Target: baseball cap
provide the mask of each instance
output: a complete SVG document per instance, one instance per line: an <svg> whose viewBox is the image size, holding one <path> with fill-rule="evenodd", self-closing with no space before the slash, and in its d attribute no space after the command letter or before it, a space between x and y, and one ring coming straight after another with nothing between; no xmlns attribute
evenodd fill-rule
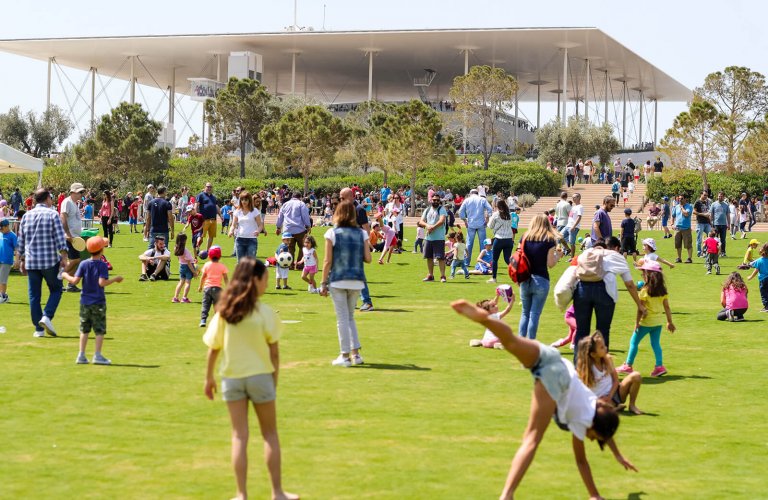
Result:
<svg viewBox="0 0 768 500"><path fill-rule="evenodd" d="M658 262L650 260L646 260L643 264L643 265L639 267L639 269L656 272L661 272L662 270L661 266Z"/></svg>
<svg viewBox="0 0 768 500"><path fill-rule="evenodd" d="M75 192L79 193L85 191L85 190L84 186L80 183L75 183L71 184L70 189L70 193Z"/></svg>
<svg viewBox="0 0 768 500"><path fill-rule="evenodd" d="M668 196L663 196L663 198L661 198L665 201L668 201L669 200Z"/></svg>
<svg viewBox="0 0 768 500"><path fill-rule="evenodd" d="M631 215L632 213L632 212L631 208L628 208L624 209L624 214L627 215Z"/></svg>
<svg viewBox="0 0 768 500"><path fill-rule="evenodd" d="M287 232L283 232L281 236L282 239L291 238L294 236L289 232L285 231Z"/></svg>
<svg viewBox="0 0 768 500"><path fill-rule="evenodd" d="M483 242L484 245L491 245L492 243L491 239L485 239Z"/></svg>
<svg viewBox="0 0 768 500"><path fill-rule="evenodd" d="M195 207L191 204L186 206L185 211L187 213L191 212L194 208Z"/></svg>
<svg viewBox="0 0 768 500"><path fill-rule="evenodd" d="M751 241L750 239L749 245L758 245L761 243L756 239L752 239ZM6 221L5 221L3 222L8 222Z"/></svg>
<svg viewBox="0 0 768 500"><path fill-rule="evenodd" d="M220 249L222 248L214 246L212 247L211 247L207 254L208 259L221 258L222 253Z"/></svg>
<svg viewBox="0 0 768 500"><path fill-rule="evenodd" d="M3 219L1 220L0 221L0 227L6 227L10 225L10 223L7 219Z"/></svg>
<svg viewBox="0 0 768 500"><path fill-rule="evenodd" d="M96 253L100 251L104 248L109 245L109 240L106 238L96 236L98 237L90 237L86 242L86 247L89 253Z"/></svg>
<svg viewBox="0 0 768 500"><path fill-rule="evenodd" d="M643 245L647 245L648 246L654 251L656 250L656 243L654 239L652 238L645 238L642 242Z"/></svg>

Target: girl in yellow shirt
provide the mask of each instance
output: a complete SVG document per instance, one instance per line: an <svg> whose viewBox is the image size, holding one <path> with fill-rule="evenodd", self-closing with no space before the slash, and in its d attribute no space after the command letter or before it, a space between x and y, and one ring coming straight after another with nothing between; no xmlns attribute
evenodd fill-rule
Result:
<svg viewBox="0 0 768 500"><path fill-rule="evenodd" d="M237 498L247 498L246 482L247 476L248 410L249 401L253 403L264 441L265 454L272 485L272 498L281 500L298 499L298 495L284 492L281 482L281 453L276 423L276 390L279 368L278 342L281 331L281 322L278 316L268 305L260 303L259 299L264 293L268 284L268 274L265 264L253 258L245 257L238 262L229 285L217 305L217 310L202 339L208 347L206 379L204 393L211 400L217 390L213 371L220 353L223 359L219 370L222 379L222 398L226 401L232 424L232 463L235 471L237 487Z"/></svg>

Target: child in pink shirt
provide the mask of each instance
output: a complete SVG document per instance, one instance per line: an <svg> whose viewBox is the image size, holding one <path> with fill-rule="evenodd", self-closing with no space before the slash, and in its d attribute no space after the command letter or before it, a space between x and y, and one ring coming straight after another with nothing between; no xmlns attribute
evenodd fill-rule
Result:
<svg viewBox="0 0 768 500"><path fill-rule="evenodd" d="M379 264L383 264L384 258L386 255L387 259L387 263L389 263L393 250L396 246L396 238L397 232L389 224L385 224L381 227L384 237L384 242L385 244L380 258L378 261ZM375 228L379 226L379 223L374 223L373 227Z"/></svg>
<svg viewBox="0 0 768 500"><path fill-rule="evenodd" d="M573 350L575 346L574 347L573 341L576 330L575 308L572 304L571 306L567 308L564 317L564 322L568 325L569 329L569 334L566 336L556 341L551 344L552 347L559 348L569 344L571 350Z"/></svg>
<svg viewBox="0 0 768 500"><path fill-rule="evenodd" d="M748 289L739 272L732 272L723 285L721 296L721 304L724 308L717 314L717 319L721 321L732 321L737 322L744 321L744 315L748 308Z"/></svg>
<svg viewBox="0 0 768 500"><path fill-rule="evenodd" d="M207 254L209 261L202 267L202 275L198 290L203 292L200 327L205 327L210 310L217 302L222 289L222 281L225 286L228 281L228 270L226 266L219 262L222 254L220 246L212 246Z"/></svg>

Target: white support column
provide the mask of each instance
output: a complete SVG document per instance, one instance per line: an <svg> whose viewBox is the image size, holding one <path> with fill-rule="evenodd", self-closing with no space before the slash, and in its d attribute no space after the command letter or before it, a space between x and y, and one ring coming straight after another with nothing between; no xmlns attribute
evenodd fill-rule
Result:
<svg viewBox="0 0 768 500"><path fill-rule="evenodd" d="M171 84L168 89L169 93L169 99L168 124L172 126L175 121L175 88L176 72L174 66L171 73Z"/></svg>
<svg viewBox="0 0 768 500"><path fill-rule="evenodd" d="M639 99L639 133L638 142L642 147L643 141L643 105L644 95L642 89L639 92L640 101Z"/></svg>
<svg viewBox="0 0 768 500"><path fill-rule="evenodd" d="M297 55L295 51L292 54L291 82L291 95L295 95L296 72L296 59Z"/></svg>
<svg viewBox="0 0 768 500"><path fill-rule="evenodd" d="M463 147L462 151L466 156L467 148L467 132L468 134L467 125L467 114L464 110L463 117L463 121L462 134L463 138L462 145ZM468 75L469 65L469 48L463 49L464 55L464 75Z"/></svg>
<svg viewBox="0 0 768 500"><path fill-rule="evenodd" d="M658 97L654 97L654 132L653 136L654 144L654 150L657 146L658 142L657 138L658 124Z"/></svg>
<svg viewBox="0 0 768 500"><path fill-rule="evenodd" d="M217 82L221 82L221 54L216 54L216 68L217 66L216 80Z"/></svg>
<svg viewBox="0 0 768 500"><path fill-rule="evenodd" d="M200 135L201 143L201 149L205 147L205 134L206 116L205 105L203 105L202 110L202 120L201 137Z"/></svg>
<svg viewBox="0 0 768 500"><path fill-rule="evenodd" d="M626 149L626 119L627 97L627 83L625 79L622 83L623 112L622 129L622 147Z"/></svg>
<svg viewBox="0 0 768 500"><path fill-rule="evenodd" d="M537 123L536 121L537 130L540 126L540 116L541 94L541 84L537 85Z"/></svg>
<svg viewBox="0 0 768 500"><path fill-rule="evenodd" d="M369 58L368 77L368 101L371 101L373 96L373 51L369 51L368 54Z"/></svg>
<svg viewBox="0 0 768 500"><path fill-rule="evenodd" d="M587 122L589 121L589 102L590 80L591 73L590 64L590 60L586 58L586 75L585 79L584 102L585 100L584 109L585 107L584 115Z"/></svg>
<svg viewBox="0 0 768 500"><path fill-rule="evenodd" d="M131 56L130 71L130 103L133 104L135 103L135 85L136 81L135 74L135 56Z"/></svg>
<svg viewBox="0 0 768 500"><path fill-rule="evenodd" d="M93 134L95 127L95 100L96 74L97 70L94 66L90 68L91 74L91 86L90 117L91 131Z"/></svg>
<svg viewBox="0 0 768 500"><path fill-rule="evenodd" d="M51 102L51 88L52 68L52 64L54 60L53 56L48 58L47 79L47 83L46 106L46 111L50 110Z"/></svg>
<svg viewBox="0 0 768 500"><path fill-rule="evenodd" d="M605 72L604 93L605 91L604 100L604 123L608 123L608 111L609 107L608 103L609 95L609 84L608 69Z"/></svg>
<svg viewBox="0 0 768 500"><path fill-rule="evenodd" d="M567 125L567 88L568 80L567 76L568 74L568 48L566 47L562 50L564 51L563 62L563 84L562 88L563 92L563 100L562 98L563 106L562 121L563 125Z"/></svg>
<svg viewBox="0 0 768 500"><path fill-rule="evenodd" d="M518 124L519 116L518 91L516 89L514 96L514 146L516 151L518 140L518 136L519 122Z"/></svg>
<svg viewBox="0 0 768 500"><path fill-rule="evenodd" d="M561 99L562 91L558 91L560 92L557 92L557 116L558 122L562 121L561 108Z"/></svg>

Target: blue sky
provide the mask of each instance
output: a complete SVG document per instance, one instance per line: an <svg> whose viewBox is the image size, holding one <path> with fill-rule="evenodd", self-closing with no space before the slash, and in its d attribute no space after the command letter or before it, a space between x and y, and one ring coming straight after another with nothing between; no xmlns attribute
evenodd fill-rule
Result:
<svg viewBox="0 0 768 500"><path fill-rule="evenodd" d="M768 37L762 24L768 13L768 3L742 0L725 2L684 0L674 1L613 2L590 0L550 0L546 2L425 0L419 2L395 0L373 2L357 0L299 0L298 25L322 28L324 4L326 8L326 30L445 28L590 26L599 28L690 88L700 85L708 73L733 65L742 65L768 75ZM120 3L86 0L14 2L3 0L3 39L49 37L279 31L293 22L293 0L206 3L210 8L194 7L204 2L163 2L144 0ZM23 109L43 110L45 104L46 63L0 53L0 113L18 104ZM659 136L685 106L681 104L659 105ZM63 95L54 85L53 102L66 107ZM68 74L77 83L83 80L85 74L74 71ZM194 114L189 121L196 125L200 121ZM103 103L96 112L106 112ZM120 8L104 8L112 3ZM154 96L147 92L150 102Z"/></svg>

